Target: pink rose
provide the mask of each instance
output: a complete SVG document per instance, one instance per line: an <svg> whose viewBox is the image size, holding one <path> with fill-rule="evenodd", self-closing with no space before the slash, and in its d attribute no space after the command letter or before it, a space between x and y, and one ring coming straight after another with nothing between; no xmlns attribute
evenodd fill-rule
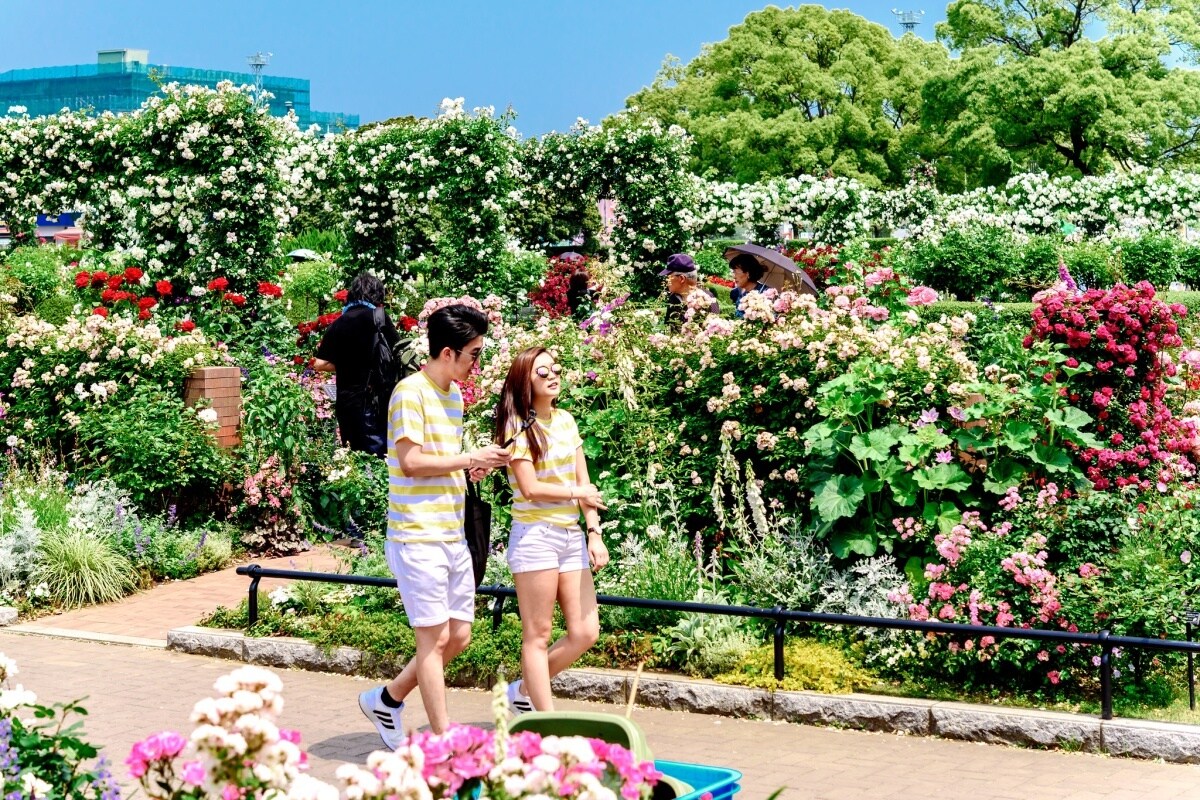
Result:
<svg viewBox="0 0 1200 800"><path fill-rule="evenodd" d="M924 306L937 302L938 296L936 291L928 287L923 286L919 286L911 289L906 299L906 303L910 306Z"/></svg>
<svg viewBox="0 0 1200 800"><path fill-rule="evenodd" d="M181 779L186 783L193 786L199 786L204 783L206 776L206 771L202 761L198 760L186 762L182 767L181 772Z"/></svg>

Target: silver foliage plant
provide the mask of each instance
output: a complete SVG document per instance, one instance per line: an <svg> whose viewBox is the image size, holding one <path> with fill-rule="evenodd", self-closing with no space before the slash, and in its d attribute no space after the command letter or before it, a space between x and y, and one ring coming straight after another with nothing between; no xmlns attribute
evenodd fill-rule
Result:
<svg viewBox="0 0 1200 800"><path fill-rule="evenodd" d="M801 610L812 608L822 595L823 588L833 575L829 550L793 517L771 517L750 464L741 466L725 441L723 445L721 460L711 493L715 515L719 526L730 534L727 546L730 568L736 579L734 589L746 604L768 608L779 606L786 609Z"/></svg>
<svg viewBox="0 0 1200 800"><path fill-rule="evenodd" d="M9 524L4 525L0 539L0 591L10 597L25 590L40 558L38 547L41 537L41 532L33 509L24 498L17 494L12 500L13 504Z"/></svg>

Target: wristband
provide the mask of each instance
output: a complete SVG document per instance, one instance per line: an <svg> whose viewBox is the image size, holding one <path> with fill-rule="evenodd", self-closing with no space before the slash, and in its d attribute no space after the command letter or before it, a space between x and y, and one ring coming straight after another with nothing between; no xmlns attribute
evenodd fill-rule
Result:
<svg viewBox="0 0 1200 800"><path fill-rule="evenodd" d="M597 528L588 528L586 532L590 535L600 536L602 535L601 531Z"/></svg>

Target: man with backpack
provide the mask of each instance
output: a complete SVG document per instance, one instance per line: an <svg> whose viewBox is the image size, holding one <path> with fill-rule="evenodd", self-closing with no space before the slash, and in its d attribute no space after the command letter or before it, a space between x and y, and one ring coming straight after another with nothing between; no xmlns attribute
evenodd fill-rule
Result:
<svg viewBox="0 0 1200 800"><path fill-rule="evenodd" d="M335 372L335 413L342 441L352 449L386 458L387 444L387 407L394 386L411 368L399 334L383 307L385 292L382 280L364 271L354 278L349 288L343 313L330 327L321 342L311 365L315 371Z"/></svg>

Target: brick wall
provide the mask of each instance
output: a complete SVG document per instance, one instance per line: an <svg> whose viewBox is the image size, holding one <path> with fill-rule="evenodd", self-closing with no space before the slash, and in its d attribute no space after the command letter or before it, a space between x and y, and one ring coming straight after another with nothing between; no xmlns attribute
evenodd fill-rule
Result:
<svg viewBox="0 0 1200 800"><path fill-rule="evenodd" d="M241 370L236 367L205 367L194 370L186 381L184 398L187 405L194 406L202 399L207 399L207 405L216 411L218 416L218 427L215 433L218 446L233 447L240 444L241 392Z"/></svg>

